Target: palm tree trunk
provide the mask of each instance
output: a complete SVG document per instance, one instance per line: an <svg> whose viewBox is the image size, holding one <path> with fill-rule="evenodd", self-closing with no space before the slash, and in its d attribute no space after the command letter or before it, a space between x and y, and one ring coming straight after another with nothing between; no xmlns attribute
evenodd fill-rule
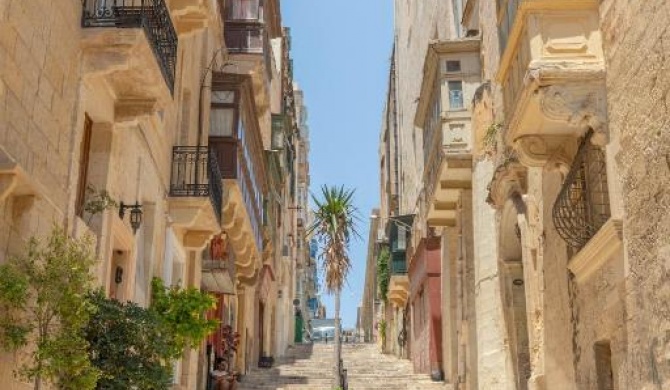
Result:
<svg viewBox="0 0 670 390"><path fill-rule="evenodd" d="M341 354L341 347L340 340L341 336L340 331L340 299L341 291L342 290L338 289L335 296L335 344L334 348L335 358L335 387L338 388L341 386L340 379L340 374L341 368L340 364Z"/></svg>

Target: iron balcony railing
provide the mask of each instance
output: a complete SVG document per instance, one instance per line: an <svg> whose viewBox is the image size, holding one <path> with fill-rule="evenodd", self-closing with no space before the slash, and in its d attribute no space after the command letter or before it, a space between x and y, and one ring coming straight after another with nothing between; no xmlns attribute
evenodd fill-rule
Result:
<svg viewBox="0 0 670 390"><path fill-rule="evenodd" d="M143 28L149 41L163 76L171 92L174 93L174 86L177 52L178 38L167 7L164 0L83 0L82 28Z"/></svg>
<svg viewBox="0 0 670 390"><path fill-rule="evenodd" d="M170 187L170 196L175 197L209 197L218 220L220 224L221 219L223 196L222 178L218 163L215 154L209 150L207 146L175 146L173 149L173 156Z"/></svg>
<svg viewBox="0 0 670 390"><path fill-rule="evenodd" d="M591 130L583 139L559 194L553 208L552 218L558 233L573 250L580 251L587 243L610 218L610 208L608 187L607 183L605 155L601 148L592 144L590 140L592 135Z"/></svg>

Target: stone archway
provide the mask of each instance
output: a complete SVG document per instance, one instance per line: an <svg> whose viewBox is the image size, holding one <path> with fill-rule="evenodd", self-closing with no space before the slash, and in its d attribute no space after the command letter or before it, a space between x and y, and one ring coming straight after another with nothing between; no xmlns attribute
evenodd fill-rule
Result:
<svg viewBox="0 0 670 390"><path fill-rule="evenodd" d="M502 275L500 279L506 332L509 343L509 354L514 374L514 381L518 390L526 390L531 373L528 327L526 301L522 243L521 242L521 230L518 224L519 211L511 197L505 203L501 212L499 241L500 267Z"/></svg>

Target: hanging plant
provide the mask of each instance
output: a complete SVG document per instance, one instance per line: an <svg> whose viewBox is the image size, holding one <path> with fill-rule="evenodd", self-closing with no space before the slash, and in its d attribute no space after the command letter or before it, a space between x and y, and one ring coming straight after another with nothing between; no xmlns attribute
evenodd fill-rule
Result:
<svg viewBox="0 0 670 390"><path fill-rule="evenodd" d="M98 191L94 186L88 185L86 191L86 199L83 210L88 214L87 223L89 226L92 219L95 215L100 214L106 210L118 208L118 204L115 199L112 198L108 191L104 189Z"/></svg>
<svg viewBox="0 0 670 390"><path fill-rule="evenodd" d="M381 299L387 303L390 280L390 271L389 266L390 258L390 254L388 249L384 247L379 254L377 258L377 274L378 288Z"/></svg>
<svg viewBox="0 0 670 390"><path fill-rule="evenodd" d="M495 154L497 149L498 139L498 134L502 128L502 124L495 122L490 124L487 128L482 141L483 150L485 154L491 155Z"/></svg>

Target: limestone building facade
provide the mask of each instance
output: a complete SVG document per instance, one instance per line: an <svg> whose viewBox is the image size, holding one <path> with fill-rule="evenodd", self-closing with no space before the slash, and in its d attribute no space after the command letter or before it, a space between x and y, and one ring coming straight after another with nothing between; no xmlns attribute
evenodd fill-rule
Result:
<svg viewBox="0 0 670 390"><path fill-rule="evenodd" d="M408 214L413 218L406 255L409 289L393 283L386 313L397 322L389 307L405 307L409 316L410 357L416 370L430 373L459 389L660 389L670 386L667 354L670 317L661 303L667 299L668 217L668 113L663 104L669 91L670 75L665 68L670 4L664 1L630 2L615 1L444 0L396 2L395 46L380 147L381 220L391 226ZM438 281L431 296L430 277ZM386 351L398 352L387 344Z"/></svg>
<svg viewBox="0 0 670 390"><path fill-rule="evenodd" d="M306 148L297 159L296 151L306 138L296 129L299 123L294 94L289 30L282 28L279 1L237 0L114 0L18 1L0 1L0 248L0 262L22 250L29 237L45 237L54 225L64 227L70 236L94 236L98 266L94 271L100 286L113 298L133 301L146 307L150 302L152 277L162 278L166 284L199 288L217 296L217 308L207 315L236 328L243 340L236 357L236 368L243 374L263 357L281 356L293 339L297 252L290 248L308 246L308 239L300 235L300 222L295 209L307 210L306 197L295 197L298 187L305 188ZM183 359L175 364L175 389L191 389L204 385L219 348L220 334L216 331L198 351L185 351ZM12 378L18 357L3 352L0 358L0 380L7 389L28 388ZM123 207L91 215L84 206L104 190ZM131 226L129 215L141 211L142 223Z"/></svg>

